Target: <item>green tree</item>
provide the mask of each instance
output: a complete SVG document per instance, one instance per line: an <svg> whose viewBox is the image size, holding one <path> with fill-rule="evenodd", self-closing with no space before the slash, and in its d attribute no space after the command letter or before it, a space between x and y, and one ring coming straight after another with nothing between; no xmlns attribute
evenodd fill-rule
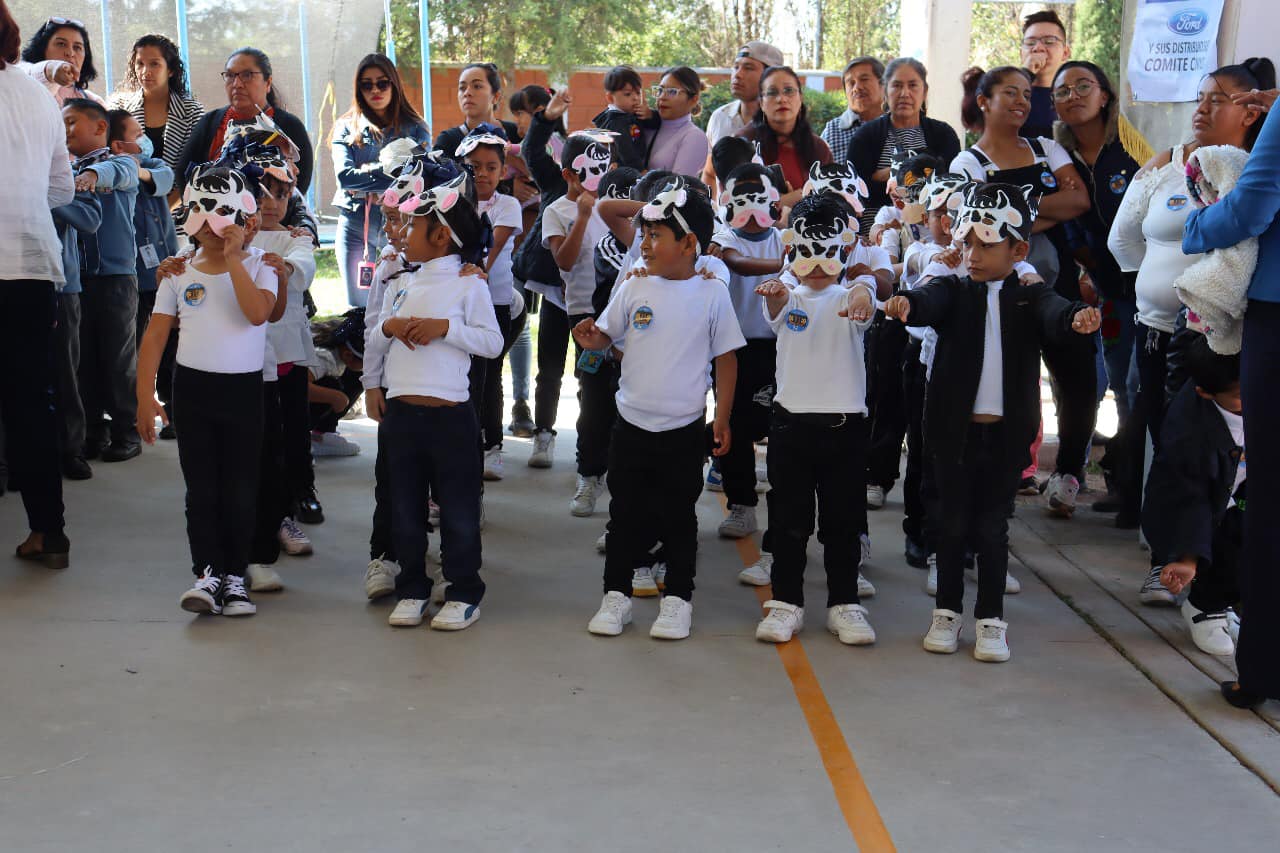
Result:
<svg viewBox="0 0 1280 853"><path fill-rule="evenodd" d="M1025 14L1043 9L1055 10L1064 23L1069 37L1073 30L1075 6L1059 3L1026 4L990 2L975 2L972 7L972 19L970 57L973 64L986 69L1006 65L1021 65L1020 44L1022 36L1022 20Z"/></svg>
<svg viewBox="0 0 1280 853"><path fill-rule="evenodd" d="M900 0L824 0L821 9L823 27L822 68L841 70L851 58L861 56L875 56L884 59L897 55L900 45Z"/></svg>
<svg viewBox="0 0 1280 853"><path fill-rule="evenodd" d="M1073 58L1092 61L1104 70L1115 86L1119 86L1119 61L1124 0L1077 0L1075 12L1075 33L1072 47Z"/></svg>

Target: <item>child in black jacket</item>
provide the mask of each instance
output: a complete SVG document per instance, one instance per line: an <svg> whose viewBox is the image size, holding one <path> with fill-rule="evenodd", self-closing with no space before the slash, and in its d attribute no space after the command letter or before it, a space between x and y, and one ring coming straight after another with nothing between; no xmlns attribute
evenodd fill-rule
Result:
<svg viewBox="0 0 1280 853"><path fill-rule="evenodd" d="M656 130L661 127L661 117L647 106L641 76L630 66L616 66L606 73L604 83L608 107L591 120L594 126L617 134L614 145L614 154L617 164L643 171L646 167L647 151L642 132L646 129Z"/></svg>
<svg viewBox="0 0 1280 853"><path fill-rule="evenodd" d="M935 474L937 506L929 514L939 520L937 607L923 645L927 651L950 654L958 650L963 594L963 555L968 544L976 549L979 568L975 659L996 662L1008 660L1007 623L1001 618L1008 559L1008 517L1027 452L1040 422L1039 368L1043 344L1066 339L1070 333L1091 334L1101 325L1098 310L1063 299L1044 283L1021 285L1013 265L1026 257L1034 216L1019 187L991 182L970 187L955 218L954 236L962 242L970 275L941 277L887 302L884 313L913 326L932 326L938 335L933 371L927 388L924 421L925 442Z"/></svg>

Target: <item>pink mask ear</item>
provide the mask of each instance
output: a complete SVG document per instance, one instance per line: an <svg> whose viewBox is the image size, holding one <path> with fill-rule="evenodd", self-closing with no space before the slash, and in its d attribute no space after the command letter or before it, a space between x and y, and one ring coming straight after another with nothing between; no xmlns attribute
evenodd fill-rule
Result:
<svg viewBox="0 0 1280 853"><path fill-rule="evenodd" d="M251 213L256 212L256 201L250 193L246 192L242 194L240 201L241 205L246 212Z"/></svg>
<svg viewBox="0 0 1280 853"><path fill-rule="evenodd" d="M437 209L441 212L446 212L452 208L457 202L460 196L456 189L446 193L437 199Z"/></svg>
<svg viewBox="0 0 1280 853"><path fill-rule="evenodd" d="M398 209L403 213L412 214L417 205L417 198L414 196L410 196L398 205Z"/></svg>
<svg viewBox="0 0 1280 853"><path fill-rule="evenodd" d="M414 176L410 183L411 191L410 195L417 195L422 193L425 188L425 180L420 176Z"/></svg>
<svg viewBox="0 0 1280 853"><path fill-rule="evenodd" d="M780 194L776 188L771 185L768 190L768 197L771 202L778 202L780 199Z"/></svg>
<svg viewBox="0 0 1280 853"><path fill-rule="evenodd" d="M384 205L396 207L397 202L397 198L393 189L389 188L382 194L382 201Z"/></svg>
<svg viewBox="0 0 1280 853"><path fill-rule="evenodd" d="M728 189L721 192L719 199L719 204L722 206L727 206L730 204L732 197Z"/></svg>

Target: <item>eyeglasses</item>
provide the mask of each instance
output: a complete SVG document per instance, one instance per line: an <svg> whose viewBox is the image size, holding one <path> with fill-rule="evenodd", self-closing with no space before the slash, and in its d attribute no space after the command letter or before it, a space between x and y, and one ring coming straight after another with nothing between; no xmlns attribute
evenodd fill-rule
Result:
<svg viewBox="0 0 1280 853"><path fill-rule="evenodd" d="M80 28L85 30L85 24L81 21L77 19L53 16L48 19L48 23L59 26L68 25Z"/></svg>
<svg viewBox="0 0 1280 853"><path fill-rule="evenodd" d="M1058 36L1049 35L1040 37L1027 37L1022 40L1022 46L1026 48L1033 48L1039 44L1047 48L1056 46L1064 42L1064 39Z"/></svg>
<svg viewBox="0 0 1280 853"><path fill-rule="evenodd" d="M1088 97L1097 87L1093 81L1083 80L1076 83L1074 86L1066 85L1059 87L1053 90L1053 99L1058 102L1063 102L1069 100L1073 94L1082 99Z"/></svg>
<svg viewBox="0 0 1280 853"><path fill-rule="evenodd" d="M361 80L359 83L359 88L362 92L367 93L372 92L375 88L380 92L384 92L391 88L392 82L386 78L382 78L377 80Z"/></svg>
<svg viewBox="0 0 1280 853"><path fill-rule="evenodd" d="M225 84L230 85L234 83L237 79L243 84L247 85L251 83L255 76L265 76L263 71L256 70L247 70L239 72L224 71L220 74Z"/></svg>
<svg viewBox="0 0 1280 853"><path fill-rule="evenodd" d="M664 87L656 85L651 88L650 92L654 97L659 98L665 96L669 98L674 98L683 93L692 98L693 93L686 89L678 87Z"/></svg>
<svg viewBox="0 0 1280 853"><path fill-rule="evenodd" d="M761 93L763 97L771 100L783 97L790 99L797 96L801 93L797 88L788 86L781 89L768 89Z"/></svg>

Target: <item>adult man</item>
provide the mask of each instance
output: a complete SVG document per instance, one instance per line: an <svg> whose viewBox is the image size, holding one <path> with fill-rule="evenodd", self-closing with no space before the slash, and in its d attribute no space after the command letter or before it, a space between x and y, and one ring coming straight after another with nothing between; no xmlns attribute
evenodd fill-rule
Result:
<svg viewBox="0 0 1280 853"><path fill-rule="evenodd" d="M846 162L849 142L857 128L881 115L884 109L883 82L884 66L879 60L868 56L854 58L847 66L842 76L848 107L841 115L827 123L820 135L832 151L834 163Z"/></svg>
<svg viewBox="0 0 1280 853"><path fill-rule="evenodd" d="M730 80L730 90L735 99L715 110L709 118L706 131L710 149L723 137L734 135L748 124L759 108L760 78L767 67L783 65L785 61L781 51L776 47L764 41L754 40L747 43L740 48L735 59ZM715 186L715 177L709 154L703 173L703 181L710 186Z"/></svg>
<svg viewBox="0 0 1280 853"><path fill-rule="evenodd" d="M1024 20L1020 62L1033 74L1033 81L1030 113L1021 130L1022 137L1052 137L1053 123L1057 118L1052 98L1052 85L1060 67L1071 55L1065 26L1055 11L1043 11L1028 15Z"/></svg>

